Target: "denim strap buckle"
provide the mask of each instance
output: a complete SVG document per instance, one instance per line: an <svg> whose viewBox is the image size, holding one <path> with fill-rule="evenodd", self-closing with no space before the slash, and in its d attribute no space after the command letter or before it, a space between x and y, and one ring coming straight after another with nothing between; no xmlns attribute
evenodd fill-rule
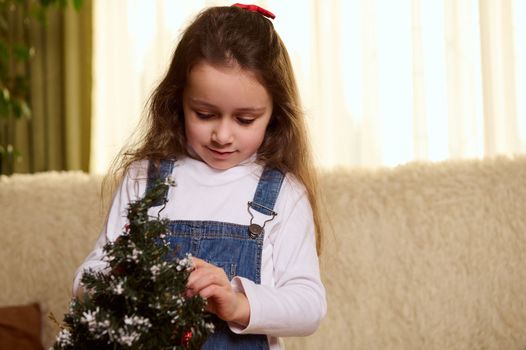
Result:
<svg viewBox="0 0 526 350"><path fill-rule="evenodd" d="M248 212L251 216L249 228L249 233L250 237L254 239L258 237L260 235L264 233L264 228L266 223L274 219L277 214L275 211L260 204L253 202L249 201L247 207ZM259 209L264 209L271 214L271 218L264 221L262 226L261 226L257 224L253 223L254 216L250 209L253 208L261 212L262 211L255 208L259 207Z"/></svg>

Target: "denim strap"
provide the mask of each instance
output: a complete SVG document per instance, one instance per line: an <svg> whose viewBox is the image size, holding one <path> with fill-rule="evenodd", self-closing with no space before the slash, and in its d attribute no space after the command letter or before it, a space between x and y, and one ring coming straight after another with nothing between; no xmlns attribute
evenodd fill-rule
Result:
<svg viewBox="0 0 526 350"><path fill-rule="evenodd" d="M274 214L273 210L284 179L284 174L279 170L272 168L265 168L260 178L251 206L255 210L263 214L270 216Z"/></svg>
<svg viewBox="0 0 526 350"><path fill-rule="evenodd" d="M160 181L165 181L168 176L172 173L174 165L174 160L161 160L159 169L157 169L152 161L149 161L148 168L148 178L147 182L146 193L149 193L154 185L155 181L159 180ZM164 200L167 196L169 187L167 187L166 191L161 198L151 204L151 207L159 206L165 204Z"/></svg>

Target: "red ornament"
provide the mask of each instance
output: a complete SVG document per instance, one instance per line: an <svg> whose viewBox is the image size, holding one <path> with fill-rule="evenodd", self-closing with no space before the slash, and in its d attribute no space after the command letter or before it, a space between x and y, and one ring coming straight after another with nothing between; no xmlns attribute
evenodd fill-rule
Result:
<svg viewBox="0 0 526 350"><path fill-rule="evenodd" d="M124 275L126 273L126 269L124 268L123 264L118 264L120 265L115 266L113 270L113 273L118 276Z"/></svg>
<svg viewBox="0 0 526 350"><path fill-rule="evenodd" d="M183 334L182 339L181 341L183 346L188 346L192 338L193 334L191 330L188 330Z"/></svg>

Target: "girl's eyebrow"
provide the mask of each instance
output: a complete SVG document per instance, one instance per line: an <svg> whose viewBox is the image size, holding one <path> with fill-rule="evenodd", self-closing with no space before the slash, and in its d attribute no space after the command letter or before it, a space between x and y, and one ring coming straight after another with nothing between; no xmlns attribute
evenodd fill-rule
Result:
<svg viewBox="0 0 526 350"><path fill-rule="evenodd" d="M238 112L258 113L262 113L266 111L266 107L243 107L235 109ZM213 109L217 109L218 107L206 101L195 98L190 98L191 103L198 106Z"/></svg>

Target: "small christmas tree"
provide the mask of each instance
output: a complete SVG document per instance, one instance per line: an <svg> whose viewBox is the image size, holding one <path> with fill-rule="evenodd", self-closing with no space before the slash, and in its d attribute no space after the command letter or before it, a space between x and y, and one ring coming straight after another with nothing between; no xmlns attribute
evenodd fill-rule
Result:
<svg viewBox="0 0 526 350"><path fill-rule="evenodd" d="M145 197L129 205L127 215L129 222L125 232L114 242L107 243L104 247L108 267L105 271L95 272L90 270L84 273L81 282L85 291L83 298L73 298L53 348L57 350L64 349L199 349L213 329L213 325L209 320L209 315L204 310L206 301L199 296L189 298L185 297L186 282L191 271L191 255L181 259L175 258L165 239L168 228L168 219L148 218L148 209L153 202L164 201L164 194L173 182L170 178L165 182L157 181Z"/></svg>

